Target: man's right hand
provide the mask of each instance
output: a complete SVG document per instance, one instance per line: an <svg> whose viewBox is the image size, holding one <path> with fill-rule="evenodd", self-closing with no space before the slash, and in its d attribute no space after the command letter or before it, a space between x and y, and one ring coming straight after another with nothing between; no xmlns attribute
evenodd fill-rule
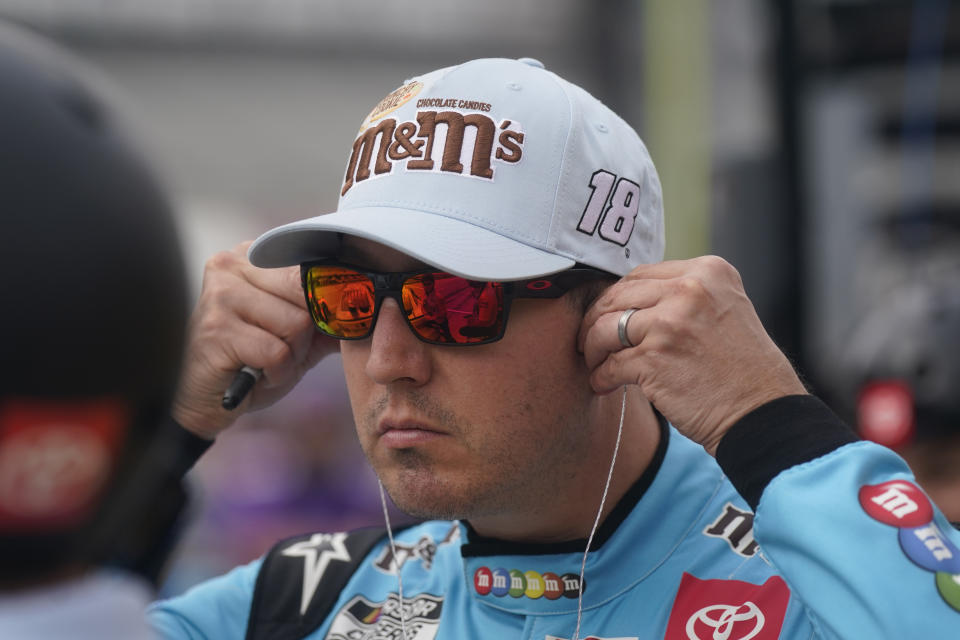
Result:
<svg viewBox="0 0 960 640"><path fill-rule="evenodd" d="M244 412L269 406L287 394L310 368L326 355L338 349L338 341L317 331L305 306L298 267L263 269L252 266L246 256L250 242L244 242L234 249L216 254L206 263L201 294L190 320L188 341L180 384L173 408L173 418L190 431L210 440L229 426ZM225 410L221 405L223 395L238 370L245 365L262 369L263 375L238 408L232 411Z"/></svg>

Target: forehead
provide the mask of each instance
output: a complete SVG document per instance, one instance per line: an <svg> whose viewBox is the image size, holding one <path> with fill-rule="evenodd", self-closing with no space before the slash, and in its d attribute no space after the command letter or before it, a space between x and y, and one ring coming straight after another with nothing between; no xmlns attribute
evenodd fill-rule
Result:
<svg viewBox="0 0 960 640"><path fill-rule="evenodd" d="M382 244L356 236L344 235L341 242L337 256L339 260L378 271L411 271L430 266L408 255Z"/></svg>

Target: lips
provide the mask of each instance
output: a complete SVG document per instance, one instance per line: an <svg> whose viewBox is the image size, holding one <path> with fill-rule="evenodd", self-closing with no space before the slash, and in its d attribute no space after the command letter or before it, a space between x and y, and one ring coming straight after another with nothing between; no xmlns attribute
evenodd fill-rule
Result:
<svg viewBox="0 0 960 640"><path fill-rule="evenodd" d="M425 444L440 438L447 437L449 434L425 423L411 420L392 420L385 418L379 422L377 433L379 439L382 444L390 448L407 448Z"/></svg>

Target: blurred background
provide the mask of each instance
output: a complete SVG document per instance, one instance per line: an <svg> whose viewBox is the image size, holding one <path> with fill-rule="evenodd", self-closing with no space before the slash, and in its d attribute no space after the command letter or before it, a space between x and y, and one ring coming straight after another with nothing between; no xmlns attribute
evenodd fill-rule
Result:
<svg viewBox="0 0 960 640"><path fill-rule="evenodd" d="M593 93L635 126L649 146L663 182L669 259L717 253L736 265L765 325L815 391L866 437L888 444L907 457L925 488L953 520L960 520L960 5L948 0L718 0L487 0L481 3L444 0L70 0L0 0L0 17L48 35L100 68L120 87L139 128L175 195L196 292L207 257L284 222L334 210L348 152L359 124L376 102L412 75L480 56L531 57ZM277 406L245 417L200 462L190 476L198 497L164 588L169 594L260 555L278 538L309 530L336 530L381 522L377 487L356 442L338 358L330 357Z"/></svg>

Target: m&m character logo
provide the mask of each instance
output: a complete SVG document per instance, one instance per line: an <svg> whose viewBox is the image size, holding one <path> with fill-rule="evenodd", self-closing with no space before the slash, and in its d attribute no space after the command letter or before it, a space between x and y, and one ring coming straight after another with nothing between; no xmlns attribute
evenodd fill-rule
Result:
<svg viewBox="0 0 960 640"><path fill-rule="evenodd" d="M906 481L895 480L875 485L864 485L859 492L859 501L862 507L870 517L885 524L896 527L915 528L929 523L933 517L933 509L927 497L916 485Z"/></svg>
<svg viewBox="0 0 960 640"><path fill-rule="evenodd" d="M486 595L491 592L493 584L493 575L490 569L486 567L481 567L474 573L474 586L476 591L481 595Z"/></svg>

